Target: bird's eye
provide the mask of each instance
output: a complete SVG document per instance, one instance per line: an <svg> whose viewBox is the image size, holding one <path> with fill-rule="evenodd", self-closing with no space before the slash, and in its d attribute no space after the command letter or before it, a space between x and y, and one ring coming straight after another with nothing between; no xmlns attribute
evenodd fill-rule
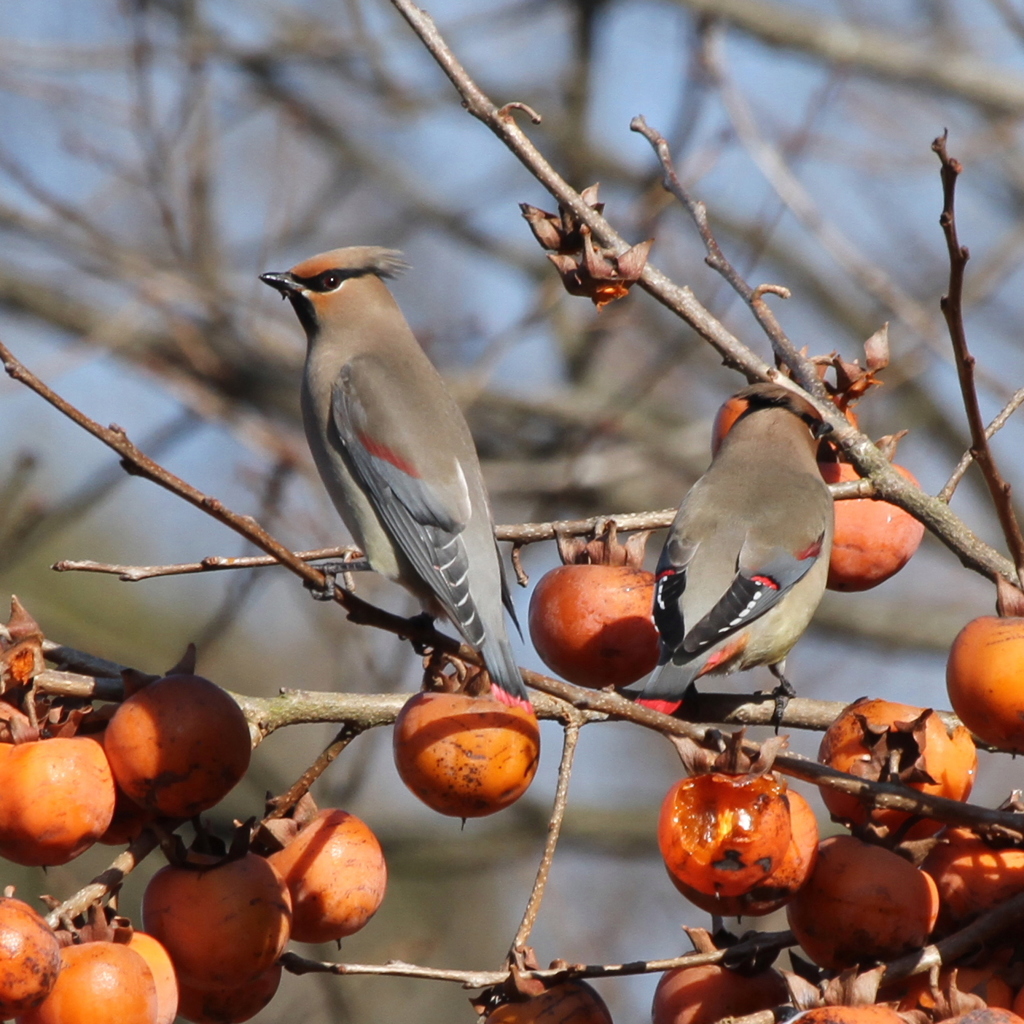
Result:
<svg viewBox="0 0 1024 1024"><path fill-rule="evenodd" d="M332 291L339 287L344 279L343 275L335 269L321 274L318 279L318 290L325 291Z"/></svg>

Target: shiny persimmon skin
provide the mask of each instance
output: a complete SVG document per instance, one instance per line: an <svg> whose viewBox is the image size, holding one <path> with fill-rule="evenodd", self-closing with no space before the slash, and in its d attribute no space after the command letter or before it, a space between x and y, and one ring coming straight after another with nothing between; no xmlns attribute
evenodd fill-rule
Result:
<svg viewBox="0 0 1024 1024"><path fill-rule="evenodd" d="M821 842L814 872L786 908L790 926L810 960L825 968L843 968L877 960L890 960L925 944L935 925L939 907L938 893L933 879L890 850L863 842L851 836L833 836Z"/></svg>
<svg viewBox="0 0 1024 1024"><path fill-rule="evenodd" d="M53 988L61 968L61 952L58 940L43 918L29 905L13 897L0 897L0 1020L19 1015L39 1005Z"/></svg>
<svg viewBox="0 0 1024 1024"><path fill-rule="evenodd" d="M791 841L782 860L772 873L748 893L729 897L704 894L673 877L677 889L700 909L724 917L764 916L779 909L789 902L810 875L816 861L819 842L819 832L815 813L812 807L799 793L791 789L786 792L790 807L791 827Z"/></svg>
<svg viewBox="0 0 1024 1024"><path fill-rule="evenodd" d="M663 974L656 989L652 1007L652 1024L712 1024L726 1018L746 1016L788 1002L789 996L783 977L774 970L767 970L751 975L743 975L714 963L673 969Z"/></svg>
<svg viewBox="0 0 1024 1024"><path fill-rule="evenodd" d="M155 983L157 1008L155 1024L172 1024L177 1016L178 1000L178 985L173 964L164 946L150 935L140 931L133 931L127 947L140 955L147 963Z"/></svg>
<svg viewBox="0 0 1024 1024"><path fill-rule="evenodd" d="M251 1019L271 1002L279 986L282 970L281 965L275 965L253 980L235 988L207 990L195 989L185 985L181 986L179 1013L183 1018L196 1024L240 1024Z"/></svg>
<svg viewBox="0 0 1024 1024"><path fill-rule="evenodd" d="M873 588L888 579L904 567L916 551L924 534L923 524L898 506L874 498L858 498L835 501L835 529L827 585L830 590L848 592L861 591ZM856 469L848 463L820 462L819 471L828 484L861 479ZM902 466L893 464L893 468L912 483L917 484L916 478Z"/></svg>
<svg viewBox="0 0 1024 1024"><path fill-rule="evenodd" d="M870 770L871 753L866 744L862 718L872 727L891 728L895 722L912 722L923 713L924 709L881 699L861 699L846 707L824 733L819 749L818 761L842 771L878 782L878 772ZM934 712L926 721L922 754L924 771L933 779L906 783L911 788L924 793L964 801L971 792L977 772L977 751L969 730L960 725L950 730ZM910 817L910 813L884 808L870 809L854 796L823 785L821 795L834 820L863 825L867 820L895 831ZM943 827L942 823L931 819L921 819L903 834L906 839L919 839L935 834Z"/></svg>
<svg viewBox="0 0 1024 1024"><path fill-rule="evenodd" d="M1006 1009L991 1007L986 1007L973 1010L948 1019L942 1024L1024 1024L1024 1020L1013 1011Z"/></svg>
<svg viewBox="0 0 1024 1024"><path fill-rule="evenodd" d="M236 702L223 690L201 676L170 675L144 687L122 703L107 726L104 742L116 781L132 801L170 817L191 817L214 806L241 780L249 765L252 744L246 719Z"/></svg>
<svg viewBox="0 0 1024 1024"><path fill-rule="evenodd" d="M484 816L497 812L515 802L528 789L537 769L540 745L539 728L535 715L518 707L509 707L488 697L473 697L457 693L417 693L406 702L395 721L393 736L394 757L398 773L408 788L431 808L443 814L464 818Z"/></svg>
<svg viewBox="0 0 1024 1024"><path fill-rule="evenodd" d="M291 894L293 911L291 938L296 941L316 943L336 940L360 930L377 911L385 895L387 872L383 852L375 835L359 818L342 810L324 809L305 825L285 848L267 858L285 881Z"/></svg>
<svg viewBox="0 0 1024 1024"><path fill-rule="evenodd" d="M66 863L86 850L105 832L111 822L115 803L115 789L109 763L101 745L91 737L77 736L72 738L56 738L12 745L0 744L0 855L19 864L35 866L52 866Z"/></svg>
<svg viewBox="0 0 1024 1024"><path fill-rule="evenodd" d="M291 901L287 887L275 868L263 858L251 853L243 857L203 870L167 865L153 876L144 892L142 904L144 930L158 940L170 955L180 982L199 989L236 988L252 981L274 964L290 937Z"/></svg>
<svg viewBox="0 0 1024 1024"><path fill-rule="evenodd" d="M945 930L953 930L1024 890L1024 850L1019 847L994 848L967 829L949 828L941 837L947 841L934 847L923 862L922 869L934 879L942 902L940 921Z"/></svg>
<svg viewBox="0 0 1024 1024"><path fill-rule="evenodd" d="M962 629L953 642L947 662L946 676L947 690L953 709L968 728L987 743L1015 753L1024 753L1024 720L1020 712L1024 705L1024 617L981 616L972 620Z"/></svg>
<svg viewBox="0 0 1024 1024"><path fill-rule="evenodd" d="M537 584L531 597L529 613L529 632L537 652L549 668L570 682L589 687L625 686L645 676L655 668L659 654L659 640L652 616L655 576L646 570L624 566L572 564L560 566L546 573Z"/></svg>
<svg viewBox="0 0 1024 1024"><path fill-rule="evenodd" d="M818 1007L805 1011L799 1015L800 1024L863 1024L905 1024L904 1018L891 1007L883 1005L874 1004L862 1006L830 1006Z"/></svg>
<svg viewBox="0 0 1024 1024"><path fill-rule="evenodd" d="M155 982L146 961L126 945L112 942L98 941L63 947L62 952L62 970L50 995L41 1005L18 1018L18 1024L148 1024L156 1024L157 1000Z"/></svg>
<svg viewBox="0 0 1024 1024"><path fill-rule="evenodd" d="M492 1011L485 1020L484 1024L613 1024L611 1016L604 1002L595 990L585 982L573 980L550 987L540 995L521 1002L506 1003Z"/></svg>
<svg viewBox="0 0 1024 1024"><path fill-rule="evenodd" d="M662 805L658 833L659 845L670 879L710 896L741 896L762 884L783 861L791 839L791 819L785 784L771 775L739 776L710 773L684 778L670 789Z"/></svg>

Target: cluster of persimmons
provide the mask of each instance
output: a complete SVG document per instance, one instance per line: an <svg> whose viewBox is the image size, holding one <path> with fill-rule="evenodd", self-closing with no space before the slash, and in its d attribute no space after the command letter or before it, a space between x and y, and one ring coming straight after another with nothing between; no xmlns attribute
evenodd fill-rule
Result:
<svg viewBox="0 0 1024 1024"><path fill-rule="evenodd" d="M178 824L212 809L248 770L252 741L247 720L230 695L195 673L192 654L162 678L125 673L125 699L104 704L37 694L31 682L42 666L42 633L17 603L0 654L0 856L22 865L63 865L95 843L124 844L153 829L169 861L145 887L140 930L96 903L72 914L54 904L49 922L8 891L0 901L0 1017L30 1024L171 1024L177 1013L197 1024L230 1024L250 1019L274 997L286 943L338 940L366 926L384 898L387 871L380 845L368 826L342 809L317 810L309 799L238 831L227 850L199 827L191 850L173 832ZM681 744L685 777L670 789L662 808L657 837L670 880L691 903L718 916L759 917L783 908L816 983L831 974L893 960L959 928L1024 887L1024 849L1018 837L983 835L821 787L826 808L850 832L820 840L815 810L772 769L779 741L753 746L736 737L717 751ZM821 762L864 779L901 783L922 793L967 800L977 769L974 735L1005 752L1023 751L1024 619L985 617L966 625L949 654L948 693L962 724L950 724L932 710L866 698L851 705L828 727L820 747ZM394 723L394 762L404 783L433 810L459 818L485 816L509 806L529 788L539 759L539 730L532 713L468 693L463 678L410 697ZM548 573L534 588L529 619L531 637L544 662L571 682L593 687L622 686L647 674L657 659L657 638L650 619L653 577L641 567L642 544L620 545L606 537L561 548L566 564ZM937 1021L981 1005L1024 1014L1024 965L1009 945L951 973L891 986L856 1007L829 1005L807 1011L818 1021ZM667 971L658 985L652 1013L655 1024L703 1024L784 1004L794 998L792 983L757 959L741 969L710 963ZM905 512L880 500L839 501L829 586L843 591L871 588L906 565L921 539L922 526ZM489 1024L611 1024L609 1012L593 988L575 979L538 991L506 991L482 1003ZM848 479L854 471L823 447L822 474L829 480ZM726 406L716 422L716 444L737 411Z"/></svg>

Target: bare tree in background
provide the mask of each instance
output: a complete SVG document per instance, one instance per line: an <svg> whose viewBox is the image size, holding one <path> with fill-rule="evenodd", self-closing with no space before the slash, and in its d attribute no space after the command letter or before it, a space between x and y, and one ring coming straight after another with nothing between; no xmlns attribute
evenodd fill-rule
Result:
<svg viewBox="0 0 1024 1024"><path fill-rule="evenodd" d="M59 4L9 17L2 49L0 132L0 338L99 422L123 421L141 448L258 519L294 550L347 542L312 472L296 413L302 349L292 315L260 287L255 275L335 245L374 243L402 249L413 267L395 291L430 355L447 373L471 420L500 523L544 521L673 507L707 464L710 416L743 379L694 331L640 290L602 310L567 294L520 217L521 201L552 209L552 200L491 133L470 117L416 35L384 0L255 5L193 0L187 3ZM630 243L655 238L650 260L768 363L773 353L743 301L705 261L705 245L683 208L662 186L663 167L629 122L638 113L664 134L682 185L705 205L717 241L746 280L787 287L792 298L766 297L796 347L857 357L866 338L888 321L892 363L857 413L871 437L909 429L899 457L936 494L971 444L940 299L949 273L933 139L945 129L966 169L958 193L961 238L972 250L963 301L983 420L989 423L1024 381L1020 321L1024 15L1011 0L846 5L720 0L569 0L558 3L440 3L430 8L445 38L489 97L529 105L541 123L514 112L539 150L575 190L599 180L607 218ZM170 562L250 552L179 504L152 499L82 435L61 434L14 383L0 383L0 579L68 643L159 672L189 639L200 643L200 668L230 689L265 696L284 686L380 693L413 687L417 669L406 649L315 604L277 569L125 587L110 580L48 574L56 557ZM345 960L486 965L501 959L530 886L556 775L552 759L532 803L458 833L421 814L393 779L385 741L363 736L323 781L330 798L377 808L396 883L372 933L346 940ZM666 745L624 728L581 742L562 848L534 940L544 958L605 962L682 953L676 926L702 916L669 896L653 839L658 800L677 768ZM943 706L941 659L958 627L991 605L993 589L933 542L894 581L867 595L831 595L792 660L800 694L846 701L880 685L907 702ZM457 987L403 980L295 978L261 1019L398 1020L411 1004L422 1020L472 1019ZM279 792L324 745L305 725L263 749L261 786ZM1000 536L982 474L969 469L952 505L985 541ZM648 1009L650 978L601 987L618 1020L640 1019ZM991 445L1009 484L1021 483L1021 429L1011 417ZM359 595L408 613L394 589L366 578ZM524 551L530 576L555 563L552 544ZM516 874L498 879L491 868L498 845L518 856ZM996 782L978 798L993 803L1007 786Z"/></svg>

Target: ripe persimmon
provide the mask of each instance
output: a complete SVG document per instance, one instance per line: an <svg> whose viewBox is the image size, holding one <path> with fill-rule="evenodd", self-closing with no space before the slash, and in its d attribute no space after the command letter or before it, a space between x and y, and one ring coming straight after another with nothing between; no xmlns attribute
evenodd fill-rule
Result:
<svg viewBox="0 0 1024 1024"><path fill-rule="evenodd" d="M935 712L891 701L862 698L845 708L824 733L819 749L819 762L871 781L900 782L918 791L955 800L966 800L972 790L977 768L977 751L969 731L962 726L948 727ZM822 785L820 794L834 819L852 824L872 823L885 826L893 833L909 819L910 813L886 808L870 808L856 796ZM935 834L942 828L942 822L922 818L907 829L902 838L916 839Z"/></svg>
<svg viewBox="0 0 1024 1024"><path fill-rule="evenodd" d="M1024 1024L1024 1020L1014 1012L1008 1009L992 1007L983 1007L947 1019L943 1024Z"/></svg>
<svg viewBox="0 0 1024 1024"><path fill-rule="evenodd" d="M827 585L830 590L852 592L873 588L888 579L904 567L916 551L924 534L923 524L897 505L874 498L857 498L835 501L835 528ZM828 484L861 479L853 465L840 462L819 462L819 471ZM902 466L893 464L893 468L912 483L917 484L916 478Z"/></svg>
<svg viewBox="0 0 1024 1024"><path fill-rule="evenodd" d="M61 967L60 945L55 934L42 917L29 905L14 897L0 897L0 1020L19 1015L39 1005L53 988Z"/></svg>
<svg viewBox="0 0 1024 1024"><path fill-rule="evenodd" d="M580 980L572 980L552 986L539 995L520 1001L505 1003L493 1010L486 1018L484 1024L612 1024L612 1018L602 998L591 986Z"/></svg>
<svg viewBox="0 0 1024 1024"><path fill-rule="evenodd" d="M379 908L385 893L387 873L383 852L374 833L356 816L339 809L323 809L305 825L285 847L267 858L284 880L290 891L293 911L291 937L297 941L317 943L340 939L361 929Z"/></svg>
<svg viewBox="0 0 1024 1024"><path fill-rule="evenodd" d="M56 983L45 1001L18 1019L19 1024L155 1024L157 1011L156 988L152 974L144 958L125 944L105 941L96 941L63 947L61 953L62 967Z"/></svg>
<svg viewBox="0 0 1024 1024"><path fill-rule="evenodd" d="M953 709L966 726L987 743L1015 753L1024 752L1024 720L1019 713L1024 705L1024 617L981 616L972 620L962 629L953 642L948 659L946 673L947 690Z"/></svg>
<svg viewBox="0 0 1024 1024"><path fill-rule="evenodd" d="M178 985L173 964L168 953L161 943L145 932L134 931L127 945L144 959L152 974L156 990L157 1010L155 1024L172 1024L177 1016L178 1000Z"/></svg>
<svg viewBox="0 0 1024 1024"><path fill-rule="evenodd" d="M199 1024L240 1024L251 1019L271 1002L280 984L282 969L278 963L244 985L231 988L198 989L185 985L181 985L179 1012L183 1019Z"/></svg>
<svg viewBox="0 0 1024 1024"><path fill-rule="evenodd" d="M941 837L944 841L935 846L924 860L922 867L935 881L942 903L940 919L944 929L952 930L966 923L981 913L994 907L1024 890L1024 849L1013 846L995 848L966 828L948 828Z"/></svg>
<svg viewBox="0 0 1024 1024"><path fill-rule="evenodd" d="M405 785L426 804L440 813L463 818L485 816L509 806L527 790L537 769L540 741L537 717L519 707L509 707L489 697L474 697L459 693L421 692L408 699L394 723L393 745L396 768Z"/></svg>
<svg viewBox="0 0 1024 1024"><path fill-rule="evenodd" d="M87 735L67 738L51 738L16 744L0 744L0 855L19 864L49 866L64 864L88 849L108 828L114 811L115 791L109 763L100 743Z"/></svg>
<svg viewBox="0 0 1024 1024"><path fill-rule="evenodd" d="M143 687L122 703L107 726L104 743L116 781L132 801L170 817L191 817L216 805L237 783L250 765L251 743L247 720L238 705L225 691L203 677L173 673Z"/></svg>
<svg viewBox="0 0 1024 1024"><path fill-rule="evenodd" d="M154 875L144 892L142 904L144 929L165 947L173 963L180 982L196 989L236 988L250 982L272 967L289 939L292 903L286 884L273 866L266 859L250 853L209 866L167 865Z"/></svg>
<svg viewBox="0 0 1024 1024"><path fill-rule="evenodd" d="M833 836L820 843L817 861L811 876L786 907L789 924L806 954L814 963L829 969L851 967L861 963L891 959L924 945L935 925L940 901L933 879L890 850L847 836Z"/></svg>
<svg viewBox="0 0 1024 1024"><path fill-rule="evenodd" d="M749 892L738 896L708 895L693 888L673 876L676 887L696 906L710 913L724 917L763 916L778 910L790 900L810 875L817 857L819 834L815 812L809 803L798 793L790 788L786 795L790 807L791 833L790 843L780 863L767 877Z"/></svg>
<svg viewBox="0 0 1024 1024"><path fill-rule="evenodd" d="M904 1018L892 1007L880 1004L852 1006L837 1005L816 1007L798 1014L800 1024L905 1024Z"/></svg>
<svg viewBox="0 0 1024 1024"><path fill-rule="evenodd" d="M671 879L708 896L739 897L765 882L783 861L792 836L790 812L785 783L771 774L730 775L718 771L685 777L670 789L662 805L658 831L659 847Z"/></svg>
<svg viewBox="0 0 1024 1024"><path fill-rule="evenodd" d="M672 969L663 974L656 988L652 1008L652 1024L712 1024L726 1018L746 1016L787 1002L789 997L784 978L775 970L766 970L749 975L734 971L717 964L705 964Z"/></svg>
<svg viewBox="0 0 1024 1024"><path fill-rule="evenodd" d="M657 664L659 649L658 634L653 621L654 575L649 571L627 565L572 564L559 566L545 574L537 584L531 597L529 612L529 633L537 652L548 667L571 683L589 687L625 686L647 675Z"/></svg>

